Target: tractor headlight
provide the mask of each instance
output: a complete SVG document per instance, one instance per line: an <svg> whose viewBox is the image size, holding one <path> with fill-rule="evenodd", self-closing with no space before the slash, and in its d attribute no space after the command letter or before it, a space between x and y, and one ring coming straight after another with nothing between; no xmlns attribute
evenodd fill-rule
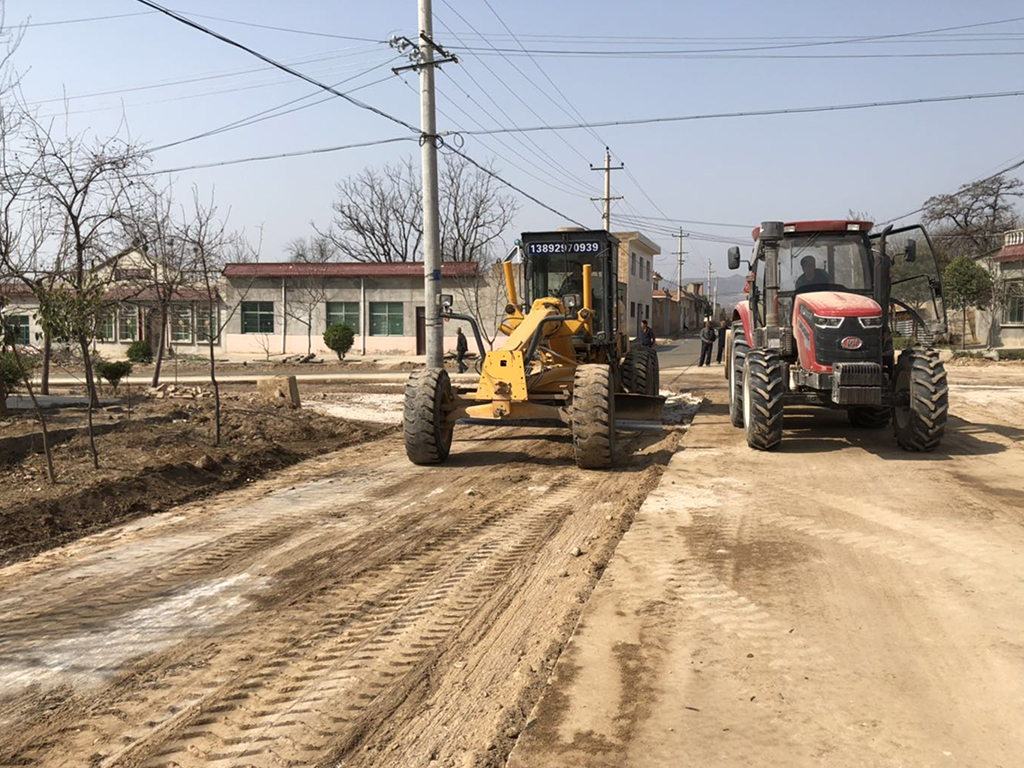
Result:
<svg viewBox="0 0 1024 768"><path fill-rule="evenodd" d="M882 316L877 316L875 317L862 317L858 318L860 324L864 329L873 328L878 328L882 326Z"/></svg>
<svg viewBox="0 0 1024 768"><path fill-rule="evenodd" d="M841 317L826 317L814 315L814 324L820 328L837 328L841 326L845 318Z"/></svg>

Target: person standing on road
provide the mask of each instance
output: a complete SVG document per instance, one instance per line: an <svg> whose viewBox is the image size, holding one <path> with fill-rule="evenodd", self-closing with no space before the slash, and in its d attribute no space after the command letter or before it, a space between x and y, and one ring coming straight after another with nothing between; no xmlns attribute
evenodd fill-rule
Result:
<svg viewBox="0 0 1024 768"><path fill-rule="evenodd" d="M653 348L655 345L655 338L653 330L649 325L647 320L643 320L641 323L641 327L640 336L641 346Z"/></svg>
<svg viewBox="0 0 1024 768"><path fill-rule="evenodd" d="M468 368L463 359L468 352L468 342L460 326L456 330L457 341L456 348L456 359L459 373L467 372Z"/></svg>
<svg viewBox="0 0 1024 768"><path fill-rule="evenodd" d="M717 363L720 364L723 362L723 358L727 328L726 320L721 320L717 338L718 343L717 348Z"/></svg>
<svg viewBox="0 0 1024 768"><path fill-rule="evenodd" d="M710 318L704 322L704 328L700 331L701 352L698 367L706 365L710 367L711 363L714 344L716 338L716 334L715 330L712 326Z"/></svg>

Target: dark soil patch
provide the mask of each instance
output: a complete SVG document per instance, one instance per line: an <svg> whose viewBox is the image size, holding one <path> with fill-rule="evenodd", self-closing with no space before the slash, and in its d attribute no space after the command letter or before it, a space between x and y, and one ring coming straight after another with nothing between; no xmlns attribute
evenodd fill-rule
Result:
<svg viewBox="0 0 1024 768"><path fill-rule="evenodd" d="M24 558L110 526L238 486L312 456L377 437L392 429L356 424L314 412L267 404L229 401L224 404L221 447L212 448L213 409L210 401L154 402L130 422L120 421L115 428L96 437L101 469L93 469L85 433L81 430L53 448L58 478L56 486L46 482L44 456L29 452L5 466L0 487L0 565Z"/></svg>

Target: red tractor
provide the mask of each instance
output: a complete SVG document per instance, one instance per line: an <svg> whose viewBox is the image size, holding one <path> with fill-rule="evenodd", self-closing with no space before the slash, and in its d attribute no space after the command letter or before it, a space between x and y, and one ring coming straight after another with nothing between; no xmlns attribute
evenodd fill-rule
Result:
<svg viewBox="0 0 1024 768"><path fill-rule="evenodd" d="M883 427L892 421L898 445L912 451L933 451L942 439L947 415L948 393L945 369L930 339L947 329L941 284L928 233L918 225L871 234L872 222L841 220L837 221L765 222L753 231L754 246L746 289L749 298L735 307L728 348L729 411L733 426L744 428L748 445L765 451L777 447L782 439L784 405L811 405L845 409L854 427ZM929 247L919 260L917 242L906 234L919 229ZM897 358L893 342L896 330L911 340ZM729 269L740 267L740 249L729 249Z"/></svg>

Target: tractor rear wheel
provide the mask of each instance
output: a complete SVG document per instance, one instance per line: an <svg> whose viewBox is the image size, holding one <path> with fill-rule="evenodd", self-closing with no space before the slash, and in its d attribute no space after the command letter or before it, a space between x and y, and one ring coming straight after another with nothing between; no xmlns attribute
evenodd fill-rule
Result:
<svg viewBox="0 0 1024 768"><path fill-rule="evenodd" d="M745 335L742 322L735 322L732 326L731 341L727 360L726 375L729 382L729 413L732 426L739 427L744 427L743 404L744 363L749 348Z"/></svg>
<svg viewBox="0 0 1024 768"><path fill-rule="evenodd" d="M948 410L948 387L946 373L937 351L931 348L911 347L901 353L894 370L894 398L893 421L895 436L900 447L906 450L926 452L934 450L940 443L943 436Z"/></svg>
<svg viewBox="0 0 1024 768"><path fill-rule="evenodd" d="M440 464L446 460L450 452L454 425L448 418L454 397L448 372L441 368L428 368L412 372L406 386L403 423L405 447L409 460L415 464L422 465Z"/></svg>
<svg viewBox="0 0 1024 768"><path fill-rule="evenodd" d="M658 395L660 383L660 370L658 357L656 351L649 347L633 347L627 353L623 360L621 369L622 383L625 390L631 394L650 395Z"/></svg>
<svg viewBox="0 0 1024 768"><path fill-rule="evenodd" d="M865 428L872 429L885 427L890 422L891 416L891 409L883 407L861 406L859 407L852 407L848 409L848 417L852 426L859 428Z"/></svg>
<svg viewBox="0 0 1024 768"><path fill-rule="evenodd" d="M611 367L600 364L586 364L578 366L575 373L572 400L572 439L577 467L588 469L598 469L610 467L614 461L615 439L614 392Z"/></svg>
<svg viewBox="0 0 1024 768"><path fill-rule="evenodd" d="M743 410L745 434L749 447L761 450L774 449L782 440L784 386L782 361L777 352L755 349L746 353L743 378Z"/></svg>

